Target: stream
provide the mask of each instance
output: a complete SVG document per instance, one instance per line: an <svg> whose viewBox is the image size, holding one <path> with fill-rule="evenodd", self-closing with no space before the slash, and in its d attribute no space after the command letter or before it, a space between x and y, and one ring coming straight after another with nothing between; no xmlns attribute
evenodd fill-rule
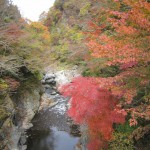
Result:
<svg viewBox="0 0 150 150"><path fill-rule="evenodd" d="M39 113L37 113L32 121L33 127L28 130L27 133L28 138L27 141L27 150L75 150L80 138L80 134L77 125L72 124L71 120L68 118L66 114L68 99L64 97L57 93L55 86L55 78L53 77L49 77L49 78L45 80L50 80L46 86L45 82L44 84L45 88L45 92L50 99L54 100L55 104L53 106L49 106L48 108L40 110Z"/></svg>

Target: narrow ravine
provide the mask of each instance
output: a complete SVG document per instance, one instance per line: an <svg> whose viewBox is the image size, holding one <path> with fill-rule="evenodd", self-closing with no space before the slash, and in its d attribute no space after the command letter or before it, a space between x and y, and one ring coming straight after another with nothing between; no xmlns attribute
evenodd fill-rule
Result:
<svg viewBox="0 0 150 150"><path fill-rule="evenodd" d="M42 109L37 113L32 121L33 125L33 127L28 130L27 133L28 138L27 141L27 150L73 150L77 149L76 146L78 144L80 137L79 131L77 126L73 124L67 116L66 113L67 109L68 99L63 97L57 92L56 87L55 77L52 75L53 76L48 76L43 83L43 84L45 88L44 96L42 97L46 97L43 101L43 108L39 108Z"/></svg>

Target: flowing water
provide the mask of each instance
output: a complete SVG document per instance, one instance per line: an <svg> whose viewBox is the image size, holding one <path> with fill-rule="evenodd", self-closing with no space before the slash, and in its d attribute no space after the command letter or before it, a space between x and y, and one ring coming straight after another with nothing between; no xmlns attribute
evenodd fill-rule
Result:
<svg viewBox="0 0 150 150"><path fill-rule="evenodd" d="M77 129L75 125L70 125L70 122L67 116L66 115L67 104L67 100L58 94L53 97L58 101L58 104L52 107L45 110L40 111L34 118L32 122L33 123L33 127L27 131L28 138L27 143L27 150L74 150L77 143L78 143L79 139L79 134L76 134Z"/></svg>

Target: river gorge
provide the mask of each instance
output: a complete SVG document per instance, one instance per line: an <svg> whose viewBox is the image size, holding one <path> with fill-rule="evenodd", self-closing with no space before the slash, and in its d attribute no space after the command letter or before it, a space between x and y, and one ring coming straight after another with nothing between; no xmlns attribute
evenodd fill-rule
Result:
<svg viewBox="0 0 150 150"><path fill-rule="evenodd" d="M71 78L75 76L74 72L61 71L55 74L46 74L42 81L41 80L44 90L44 92L41 98L41 103L39 109L39 111L35 116L32 121L33 127L28 130L27 131L27 150L63 150L61 149L68 150L79 150L80 136L79 126L75 125L68 117L66 113L68 108L68 101L69 99L62 96L61 96L57 90L58 84L63 84L61 83L69 82L70 74L71 72Z"/></svg>

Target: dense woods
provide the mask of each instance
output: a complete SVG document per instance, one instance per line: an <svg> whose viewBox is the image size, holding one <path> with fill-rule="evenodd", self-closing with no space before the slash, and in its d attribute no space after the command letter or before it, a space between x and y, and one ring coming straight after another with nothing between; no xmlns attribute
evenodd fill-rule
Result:
<svg viewBox="0 0 150 150"><path fill-rule="evenodd" d="M149 143L150 139L150 57L150 0L60 0L56 0L53 7L49 9L48 13L44 12L40 15L39 22L33 22L23 19L20 14L17 7L7 0L0 0L0 93L0 121L9 116L7 111L4 106L4 98L6 93L10 93L14 91L19 87L21 83L31 77L37 80L42 79L43 68L49 65L60 69L69 68L75 65L79 67L82 72L82 77L75 78L72 82L62 87L61 92L66 96L71 97L70 102L70 107L67 114L78 124L86 126L86 130L82 135L87 137L87 146L89 150L109 149L112 150L130 150L139 149L148 150L150 147Z"/></svg>

